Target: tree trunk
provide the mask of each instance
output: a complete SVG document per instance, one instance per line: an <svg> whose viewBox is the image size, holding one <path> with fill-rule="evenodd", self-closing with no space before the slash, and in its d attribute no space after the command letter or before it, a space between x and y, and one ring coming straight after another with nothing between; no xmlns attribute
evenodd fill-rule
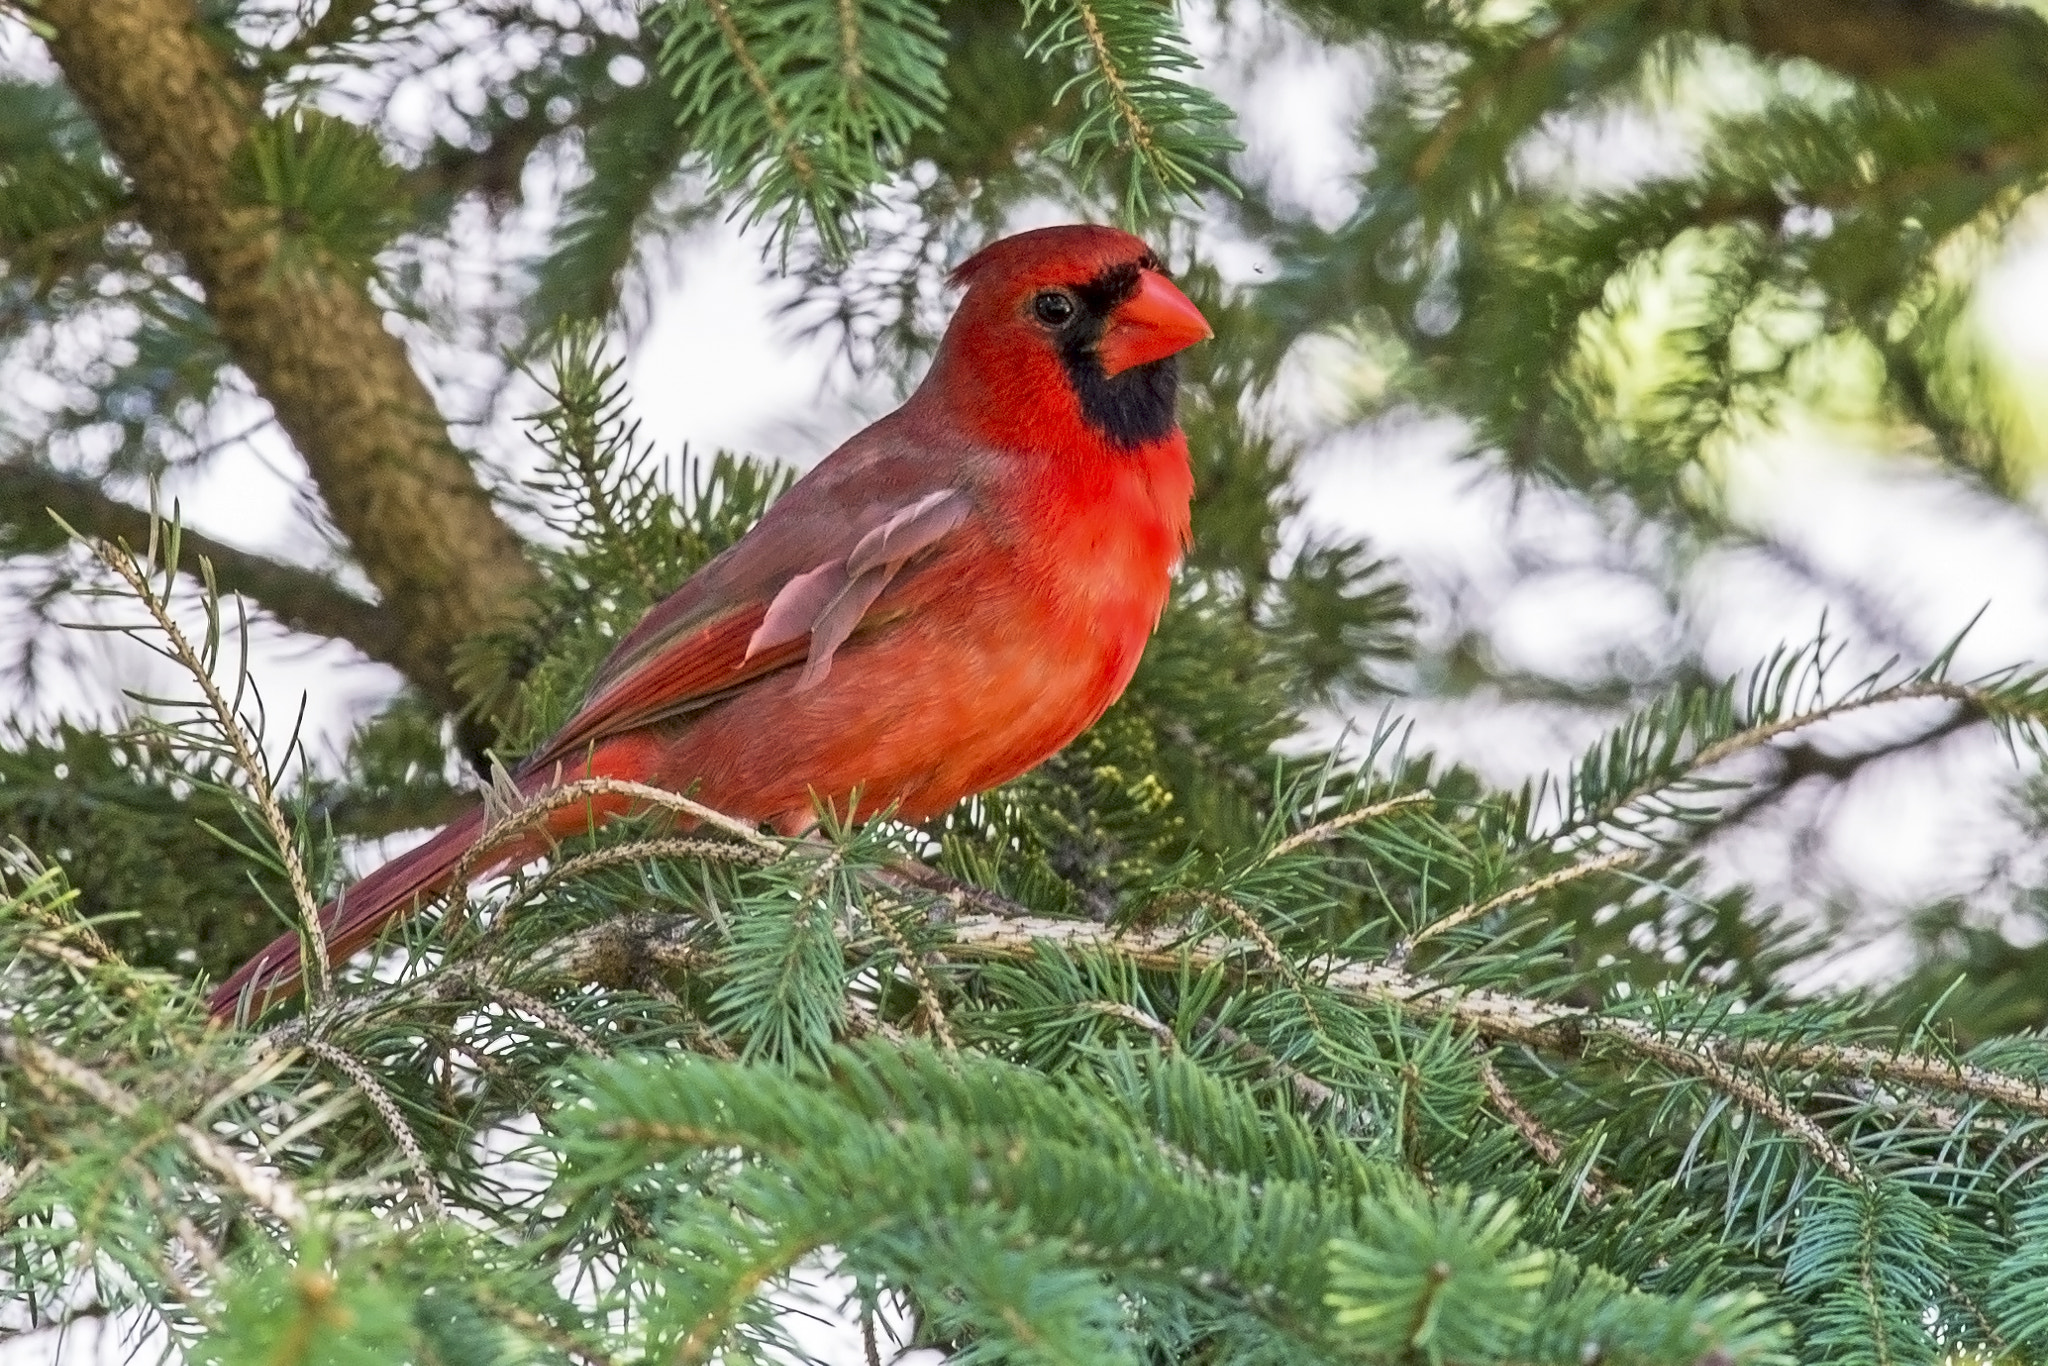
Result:
<svg viewBox="0 0 2048 1366"><path fill-rule="evenodd" d="M33 13L48 26L51 53L133 183L141 222L162 244L180 253L233 357L266 399L303 456L332 516L380 596L393 624L392 657L415 684L450 708L462 702L451 676L452 652L463 639L514 614L536 574L517 536L499 517L381 311L358 285L329 271L280 267L277 215L269 206L235 202L231 167L261 111L204 33L192 0L36 0Z"/></svg>

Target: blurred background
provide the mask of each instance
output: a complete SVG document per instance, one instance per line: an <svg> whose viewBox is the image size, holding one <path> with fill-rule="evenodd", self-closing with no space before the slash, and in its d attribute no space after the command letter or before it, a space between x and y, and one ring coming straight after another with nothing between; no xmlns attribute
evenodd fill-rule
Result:
<svg viewBox="0 0 2048 1366"><path fill-rule="evenodd" d="M150 952L217 972L260 933L209 919L241 877L183 845L198 796L107 735L139 695L177 689L171 669L116 637L67 628L98 613L84 559L42 509L87 533L136 535L153 487L252 610L248 653L282 745L296 711L316 801L361 865L438 817L467 783L526 647L457 648L495 609L441 622L407 596L408 560L460 557L506 526L541 555L554 542L527 416L543 407L547 338L578 319L604 330L641 443L684 485L720 450L807 467L914 385L950 306L944 271L1002 231L1077 218L1130 221L1153 238L1217 324L1218 339L1191 359L1186 406L1201 482L1190 592L1223 596L1284 646L1277 743L1300 753L1409 727L1405 744L1506 789L1564 770L1622 719L1678 686L1744 674L1779 648L1822 644L1830 688L1952 653L1957 678L2048 662L2048 200L2048 25L2035 5L1932 0L1435 2L1431 0L854 4L876 47L867 157L792 179L786 134L701 47L752 25L769 69L796 81L821 60L774 8L521 1L208 0L192 13L225 85L232 153L191 162L91 45L51 40L47 7L0 6L0 830L67 861L87 897L169 888ZM1743 761L1691 885L1772 927L1780 984L1901 983L1925 1000L1967 975L1963 1034L2048 1022L2048 784L1981 716L1935 702L1841 716ZM496 523L416 522L376 535L376 501L348 484L347 427L400 401L383 346L298 341L305 361L252 362L264 331L329 316L290 292L317 273L336 317L354 307L417 375L447 431L424 440L489 492ZM267 215L261 268L237 263L236 215ZM1635 925L1626 945L1677 962L1699 948ZM165 85L158 119L179 123L188 92Z"/></svg>

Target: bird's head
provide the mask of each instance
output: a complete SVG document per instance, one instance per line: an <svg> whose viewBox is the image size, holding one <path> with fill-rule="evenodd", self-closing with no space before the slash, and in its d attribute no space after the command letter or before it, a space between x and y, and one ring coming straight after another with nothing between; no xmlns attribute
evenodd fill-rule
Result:
<svg viewBox="0 0 2048 1366"><path fill-rule="evenodd" d="M952 276L966 291L946 334L926 387L938 384L971 409L966 415L994 436L1007 441L1060 435L1061 418L1077 420L1085 432L1116 449L1130 449L1164 438L1176 429L1177 352L1214 334L1199 311L1170 281L1146 243L1128 233L1101 226L1071 225L1030 231L997 241L969 259Z"/></svg>

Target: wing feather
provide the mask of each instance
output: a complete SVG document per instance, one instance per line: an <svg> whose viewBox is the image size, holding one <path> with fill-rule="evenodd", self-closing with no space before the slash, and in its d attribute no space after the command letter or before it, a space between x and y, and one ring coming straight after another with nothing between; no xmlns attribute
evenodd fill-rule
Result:
<svg viewBox="0 0 2048 1366"><path fill-rule="evenodd" d="M884 564L853 578L814 619L810 626L805 668L797 686L797 691L809 691L828 677L833 656L855 629L894 576L896 564Z"/></svg>
<svg viewBox="0 0 2048 1366"><path fill-rule="evenodd" d="M763 616L759 603L717 620L647 656L607 686L594 690L571 720L522 765L522 773L574 757L578 751L597 741L713 702L737 686L800 661L805 653L802 639L750 656L744 647Z"/></svg>
<svg viewBox="0 0 2048 1366"><path fill-rule="evenodd" d="M815 687L828 676L833 655L861 626L906 562L943 541L966 520L974 504L970 494L956 488L897 493L896 500L801 506L804 482L788 498L746 537L649 612L600 669L580 710L522 767L528 771L561 761L610 736L709 705L755 679L803 662L800 690Z"/></svg>
<svg viewBox="0 0 2048 1366"><path fill-rule="evenodd" d="M958 526L972 508L970 496L957 489L943 489L926 495L865 534L855 545L845 561L848 576L856 579L873 568L897 565L940 540Z"/></svg>
<svg viewBox="0 0 2048 1366"><path fill-rule="evenodd" d="M758 653L802 638L810 633L814 622L843 592L849 582L845 562L831 561L794 577L775 595L758 627L748 641L746 654L749 659Z"/></svg>

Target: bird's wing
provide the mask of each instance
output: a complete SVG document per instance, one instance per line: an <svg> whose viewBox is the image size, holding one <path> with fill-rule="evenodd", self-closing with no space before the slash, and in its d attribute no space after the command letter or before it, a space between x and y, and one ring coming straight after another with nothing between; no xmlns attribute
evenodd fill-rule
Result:
<svg viewBox="0 0 2048 1366"><path fill-rule="evenodd" d="M647 614L600 668L579 711L524 766L527 771L577 756L597 740L712 704L766 674L803 663L799 689L817 686L829 673L833 654L870 613L902 566L955 533L975 507L968 490L944 481L943 466L926 455L856 438L792 488L749 533Z"/></svg>

